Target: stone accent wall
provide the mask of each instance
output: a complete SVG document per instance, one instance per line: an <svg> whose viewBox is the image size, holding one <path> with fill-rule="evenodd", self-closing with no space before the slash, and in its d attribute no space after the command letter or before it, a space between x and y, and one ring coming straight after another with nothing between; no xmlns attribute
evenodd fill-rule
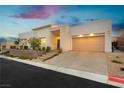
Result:
<svg viewBox="0 0 124 93"><path fill-rule="evenodd" d="M17 56L18 57L22 57L22 56L26 57L30 57L35 58L42 55L44 53L42 51L28 50L16 50L12 49L10 50L9 51L10 55Z"/></svg>

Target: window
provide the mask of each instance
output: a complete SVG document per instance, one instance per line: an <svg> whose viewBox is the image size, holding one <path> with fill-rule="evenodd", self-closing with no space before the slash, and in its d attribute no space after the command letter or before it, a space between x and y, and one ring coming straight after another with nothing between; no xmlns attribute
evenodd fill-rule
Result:
<svg viewBox="0 0 124 93"><path fill-rule="evenodd" d="M46 38L41 38L41 47L46 47Z"/></svg>

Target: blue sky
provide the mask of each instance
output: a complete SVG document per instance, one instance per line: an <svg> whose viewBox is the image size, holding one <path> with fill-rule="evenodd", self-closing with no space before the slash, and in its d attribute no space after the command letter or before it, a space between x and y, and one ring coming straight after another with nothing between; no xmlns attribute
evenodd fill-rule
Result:
<svg viewBox="0 0 124 93"><path fill-rule="evenodd" d="M124 6L89 6L87 5L83 6L75 5L59 6L42 6L30 5L24 6L20 5L14 6L15 5L6 6L2 6L1 4L0 9L0 37L6 36L10 36L17 37L19 33L29 31L31 31L31 29L36 27L48 24L52 24L74 25L91 23L95 21L110 20L112 20L113 24L112 29L113 27L113 33L114 35L118 35L120 32L119 30L124 28Z"/></svg>

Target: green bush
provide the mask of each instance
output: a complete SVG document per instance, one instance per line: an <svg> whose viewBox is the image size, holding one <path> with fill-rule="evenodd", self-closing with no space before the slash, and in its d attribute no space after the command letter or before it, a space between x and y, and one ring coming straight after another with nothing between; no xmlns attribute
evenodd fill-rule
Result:
<svg viewBox="0 0 124 93"><path fill-rule="evenodd" d="M39 49L40 45L40 39L35 38L31 38L29 41L30 44L32 49L35 50L35 49Z"/></svg>
<svg viewBox="0 0 124 93"><path fill-rule="evenodd" d="M7 56L11 57L15 57L17 56L11 55L8 54Z"/></svg>
<svg viewBox="0 0 124 93"><path fill-rule="evenodd" d="M23 48L23 46L20 46L21 51Z"/></svg>
<svg viewBox="0 0 124 93"><path fill-rule="evenodd" d="M32 57L22 56L20 56L19 59L27 59L32 60Z"/></svg>
<svg viewBox="0 0 124 93"><path fill-rule="evenodd" d="M46 51L47 53L51 51L51 47L47 46L49 47L46 47Z"/></svg>
<svg viewBox="0 0 124 93"><path fill-rule="evenodd" d="M11 52L7 51L4 51L6 52L3 52L0 54L7 55Z"/></svg>
<svg viewBox="0 0 124 93"><path fill-rule="evenodd" d="M27 50L28 48L28 46L24 46L24 50Z"/></svg>
<svg viewBox="0 0 124 93"><path fill-rule="evenodd" d="M122 64L123 62L115 60L112 60L113 63Z"/></svg>
<svg viewBox="0 0 124 93"><path fill-rule="evenodd" d="M120 70L123 71L124 71L124 67L121 67Z"/></svg>
<svg viewBox="0 0 124 93"><path fill-rule="evenodd" d="M42 51L45 51L47 49L44 47L42 47Z"/></svg>

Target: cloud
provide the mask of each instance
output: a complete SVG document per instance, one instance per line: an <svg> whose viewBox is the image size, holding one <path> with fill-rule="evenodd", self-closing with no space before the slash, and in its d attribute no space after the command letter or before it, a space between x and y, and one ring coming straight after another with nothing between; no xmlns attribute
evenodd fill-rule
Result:
<svg viewBox="0 0 124 93"><path fill-rule="evenodd" d="M59 12L59 7L57 6L40 6L42 7L38 6L33 6L35 7L31 7L32 9L31 8L29 12L26 8L25 10L27 10L23 12L25 13L20 13L16 15L10 16L11 17L23 19L46 19L55 14ZM31 10L32 10L32 11L31 12Z"/></svg>
<svg viewBox="0 0 124 93"><path fill-rule="evenodd" d="M11 16L12 17L26 19L45 19L49 17L51 15L48 13L40 11L36 11L36 12L27 13L23 13L19 15Z"/></svg>
<svg viewBox="0 0 124 93"><path fill-rule="evenodd" d="M98 18L87 18L89 19L84 19L84 21L91 22L99 20Z"/></svg>
<svg viewBox="0 0 124 93"><path fill-rule="evenodd" d="M56 23L66 25L77 25L79 24L90 23L101 19L95 18L89 18L83 19L77 16L72 16L66 15L68 16L60 16L56 21Z"/></svg>
<svg viewBox="0 0 124 93"><path fill-rule="evenodd" d="M64 25L76 25L81 23L80 18L79 18L75 16L62 16L56 20L56 23Z"/></svg>

